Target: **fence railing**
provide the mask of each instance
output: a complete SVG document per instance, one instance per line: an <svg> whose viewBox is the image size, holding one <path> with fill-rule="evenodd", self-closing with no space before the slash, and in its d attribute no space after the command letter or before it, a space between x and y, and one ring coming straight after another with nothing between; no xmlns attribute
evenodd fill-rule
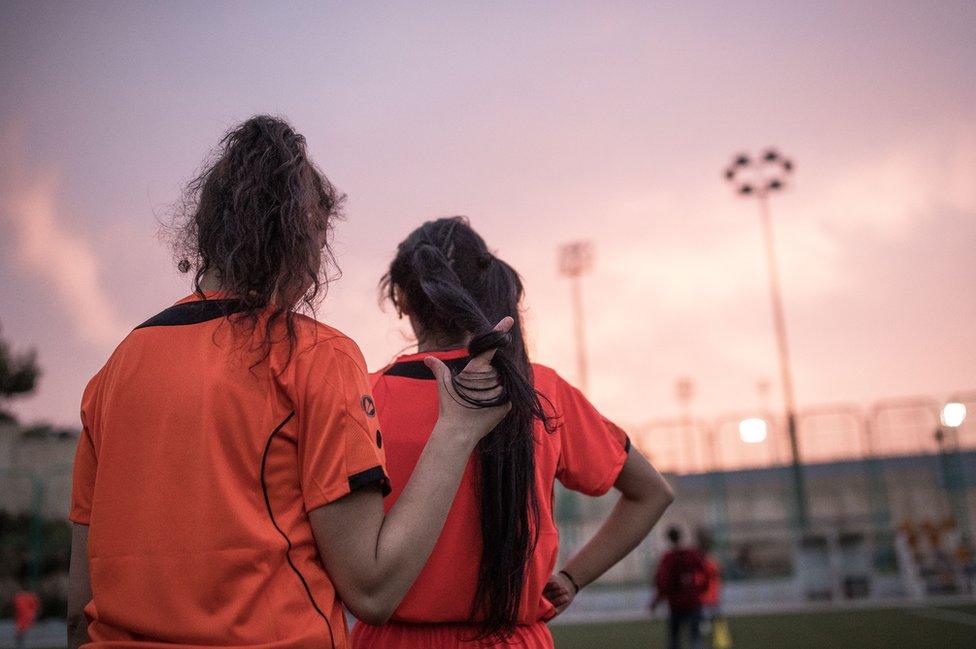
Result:
<svg viewBox="0 0 976 649"><path fill-rule="evenodd" d="M976 390L956 393L945 399L929 396L912 396L882 399L868 404L839 403L816 405L799 409L797 415L799 449L802 463L811 463L891 457L899 455L936 454L949 446L951 450L976 448ZM652 420L630 428L632 442L650 458L660 470L673 473L698 473L711 471L780 466L790 463L790 448L782 415L768 411L757 410L726 413L713 419L681 418ZM949 400L965 404L969 414L960 426L941 436L940 411ZM747 419L762 419L767 431L764 439L744 441L739 426Z"/></svg>

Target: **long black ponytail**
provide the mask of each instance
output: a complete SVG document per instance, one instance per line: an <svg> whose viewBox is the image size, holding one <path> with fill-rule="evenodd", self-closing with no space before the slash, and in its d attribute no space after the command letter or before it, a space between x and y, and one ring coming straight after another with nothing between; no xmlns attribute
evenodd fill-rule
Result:
<svg viewBox="0 0 976 649"><path fill-rule="evenodd" d="M529 560L536 544L540 509L536 494L533 430L535 419L549 424L540 396L534 388L531 369L523 336L519 307L524 288L518 274L511 266L494 256L463 216L428 221L415 230L398 246L397 253L381 283L381 292L399 308L407 307L425 334L456 345L466 340L472 356L502 343L491 329L505 315L515 319L505 344L501 345L492 360L511 408L509 415L477 445L480 497L480 520L483 543L476 592L471 613L478 622L478 640L509 638L516 626Z"/></svg>

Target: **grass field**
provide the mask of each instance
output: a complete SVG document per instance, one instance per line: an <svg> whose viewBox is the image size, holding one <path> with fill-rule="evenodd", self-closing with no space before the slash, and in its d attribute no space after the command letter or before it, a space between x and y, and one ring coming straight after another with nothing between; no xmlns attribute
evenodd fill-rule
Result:
<svg viewBox="0 0 976 649"><path fill-rule="evenodd" d="M902 608L738 616L729 619L734 649L849 649L976 649L976 605L963 606ZM557 649L643 649L666 646L665 625L662 619L630 622L552 625Z"/></svg>
<svg viewBox="0 0 976 649"><path fill-rule="evenodd" d="M782 614L746 615L729 618L735 649L976 649L976 604L951 606L886 608ZM661 619L630 622L600 623L564 623L551 625L557 649L653 649L666 647L665 626ZM64 644L64 623L50 621L41 625L28 647L53 649ZM13 629L8 620L0 623L0 649L13 647Z"/></svg>

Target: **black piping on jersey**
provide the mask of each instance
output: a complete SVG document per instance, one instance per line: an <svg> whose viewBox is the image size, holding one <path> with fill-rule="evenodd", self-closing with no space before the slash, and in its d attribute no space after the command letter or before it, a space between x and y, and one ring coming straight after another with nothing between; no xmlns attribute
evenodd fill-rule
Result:
<svg viewBox="0 0 976 649"><path fill-rule="evenodd" d="M266 464L272 441L281 430L294 416L296 412L292 411L269 435L262 457L260 476L262 490L268 514L272 524L286 542L287 546L285 553L287 562L302 584L312 606L325 622L328 628L332 647L336 646L331 621L320 608L314 598L307 581L295 564L290 555L292 547L291 540L278 524L273 513L265 477Z"/></svg>
<svg viewBox="0 0 976 649"><path fill-rule="evenodd" d="M434 380L435 377L432 371L420 360L416 361L405 361L393 364L382 373L386 376L396 376L400 377L424 380ZM470 359L466 357L457 358L443 361L452 371L458 371L462 370Z"/></svg>
<svg viewBox="0 0 976 649"><path fill-rule="evenodd" d="M137 326L136 329L158 326L175 326L197 324L244 311L249 308L242 299L219 299L217 300L202 300L177 304L170 307Z"/></svg>

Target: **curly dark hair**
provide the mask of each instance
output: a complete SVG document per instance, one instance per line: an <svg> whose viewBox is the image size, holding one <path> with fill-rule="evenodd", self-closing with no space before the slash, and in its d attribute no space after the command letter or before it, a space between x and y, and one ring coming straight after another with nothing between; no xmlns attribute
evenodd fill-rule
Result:
<svg viewBox="0 0 976 649"><path fill-rule="evenodd" d="M229 131L205 162L203 170L188 183L176 210L173 243L180 272L194 271L193 290L203 296L201 282L205 275L217 274L223 295L243 301L244 309L233 316L233 323L244 324L252 335L267 310L263 334L255 339L255 348L261 352L256 364L266 359L275 340L273 331L284 321L290 359L296 343L295 309L303 306L314 313L316 299L325 293L329 279L323 269L337 269L330 245L333 222L340 216L344 198L308 157L305 138L283 119L262 114L251 118Z"/></svg>

